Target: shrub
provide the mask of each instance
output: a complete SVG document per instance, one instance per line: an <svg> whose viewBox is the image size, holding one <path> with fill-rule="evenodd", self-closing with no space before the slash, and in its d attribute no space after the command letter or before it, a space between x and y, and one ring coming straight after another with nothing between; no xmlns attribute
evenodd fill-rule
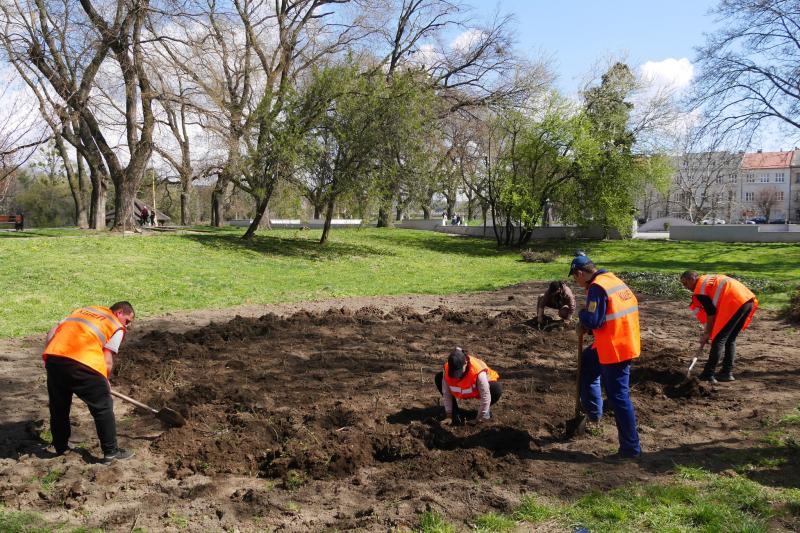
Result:
<svg viewBox="0 0 800 533"><path fill-rule="evenodd" d="M790 300L788 312L788 318L790 322L796 323L800 323L800 286L798 286L791 297Z"/></svg>
<svg viewBox="0 0 800 533"><path fill-rule="evenodd" d="M549 263L554 261L558 258L558 254L553 251L535 251L530 249L522 252L521 253L523 261L527 262L538 263Z"/></svg>

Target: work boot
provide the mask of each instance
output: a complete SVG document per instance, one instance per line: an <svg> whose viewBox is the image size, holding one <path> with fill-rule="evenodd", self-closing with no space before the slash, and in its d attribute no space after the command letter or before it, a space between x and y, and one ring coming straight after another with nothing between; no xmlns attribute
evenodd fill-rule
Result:
<svg viewBox="0 0 800 533"><path fill-rule="evenodd" d="M712 374L701 373L697 378L701 381L705 381L711 384L717 384L718 382L714 375Z"/></svg>
<svg viewBox="0 0 800 533"><path fill-rule="evenodd" d="M602 459L606 462L613 463L636 462L640 460L642 456L641 452L636 455L623 454L622 452L618 452L607 456Z"/></svg>
<svg viewBox="0 0 800 533"><path fill-rule="evenodd" d="M121 448L117 448L115 451L108 454L104 454L102 461L103 464L108 465L112 463L117 460L126 460L132 458L136 453L132 450L128 450Z"/></svg>
<svg viewBox="0 0 800 533"><path fill-rule="evenodd" d="M733 375L730 371L726 372L723 371L722 373L716 376L717 381L722 382L731 382L735 381L735 379Z"/></svg>

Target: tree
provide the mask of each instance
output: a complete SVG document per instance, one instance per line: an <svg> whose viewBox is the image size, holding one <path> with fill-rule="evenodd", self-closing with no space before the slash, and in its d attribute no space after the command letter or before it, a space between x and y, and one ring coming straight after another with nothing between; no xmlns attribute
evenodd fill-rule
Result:
<svg viewBox="0 0 800 533"><path fill-rule="evenodd" d="M134 200L152 152L154 121L152 106L154 95L145 63L144 41L152 39L147 29L151 12L149 0L118 0L109 4L97 5L90 0L80 0L79 5L69 1L45 0L31 0L30 2L0 4L5 48L17 68L30 74L29 80L35 84L46 83L46 91L57 96L59 107L70 120L78 120L78 129L62 129L62 134L86 159L94 176L107 172L114 184L115 228L134 227ZM101 91L99 73L121 80L122 90L119 107L105 98L109 91ZM121 111L120 124L126 143L119 149L109 135L116 133L104 123L105 112L117 109ZM105 192L95 187L92 195L99 195ZM97 218L106 216L104 212L95 214Z"/></svg>
<svg viewBox="0 0 800 533"><path fill-rule="evenodd" d="M779 192L777 188L773 186L771 186L760 190L755 196L755 204L766 220L769 221L772 210L779 205Z"/></svg>
<svg viewBox="0 0 800 533"><path fill-rule="evenodd" d="M800 10L794 0L721 0L714 11L719 21L724 21L718 30L707 35L706 43L698 50L697 64L701 73L696 81L692 104L706 115L708 128L724 134L739 131L752 132L766 121L775 119L792 128L800 128L800 87L797 76L797 65L800 60Z"/></svg>

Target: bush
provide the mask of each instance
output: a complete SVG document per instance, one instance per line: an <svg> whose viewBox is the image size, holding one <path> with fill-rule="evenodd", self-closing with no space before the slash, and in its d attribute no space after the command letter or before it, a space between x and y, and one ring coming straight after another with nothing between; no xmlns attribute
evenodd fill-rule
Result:
<svg viewBox="0 0 800 533"><path fill-rule="evenodd" d="M549 263L554 261L558 258L558 254L553 251L535 251L530 249L522 252L521 253L523 261L527 262L538 263Z"/></svg>

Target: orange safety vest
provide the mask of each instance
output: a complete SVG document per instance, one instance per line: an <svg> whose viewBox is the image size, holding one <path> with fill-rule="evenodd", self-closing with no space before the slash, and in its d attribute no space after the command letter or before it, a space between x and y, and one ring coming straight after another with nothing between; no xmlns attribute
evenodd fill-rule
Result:
<svg viewBox="0 0 800 533"><path fill-rule="evenodd" d="M487 366L485 362L473 356L468 356L468 364L466 372L460 379L456 379L449 376L448 367L448 363L445 361L443 377L452 395L459 399L478 398L480 395L476 384L479 374L483 372L487 372L487 377L490 382L494 382L499 380L499 374Z"/></svg>
<svg viewBox="0 0 800 533"><path fill-rule="evenodd" d="M607 300L605 320L601 326L593 331L595 340L593 346L597 351L600 364L614 364L639 357L641 350L638 305L638 301L629 287L621 280L612 273L606 272L598 275L594 278L591 284L601 287L607 295Z"/></svg>
<svg viewBox="0 0 800 533"><path fill-rule="evenodd" d="M109 308L98 306L92 306L77 309L59 324L53 336L44 349L43 358L46 362L48 355L70 358L96 371L108 378L108 373L103 348L114 334L121 329L125 332L125 328Z"/></svg>
<svg viewBox="0 0 800 533"><path fill-rule="evenodd" d="M745 330L749 325L758 306L758 301L755 296L744 284L733 278L720 274L699 276L693 294L690 309L701 324L705 324L708 318L702 305L696 296L703 295L709 297L716 308L716 316L710 337L712 341L744 303L753 300L753 306L741 330Z"/></svg>

